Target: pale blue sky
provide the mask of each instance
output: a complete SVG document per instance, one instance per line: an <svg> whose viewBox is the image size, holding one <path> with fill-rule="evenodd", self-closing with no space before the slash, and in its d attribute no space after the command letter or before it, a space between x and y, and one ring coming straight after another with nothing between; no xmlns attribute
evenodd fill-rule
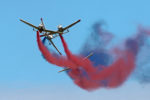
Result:
<svg viewBox="0 0 150 100"><path fill-rule="evenodd" d="M69 93L73 95L74 91L78 91L88 96L85 92L73 84L70 78L64 73L56 73L61 69L48 63L42 58L41 54L38 49L36 41L36 33L32 31L32 28L20 22L19 17L34 24L37 25L40 23L40 19L42 16L45 23L47 29L57 30L57 25L61 24L65 26L79 19L82 21L75 26L71 28L69 33L64 36L67 42L70 49L73 53L78 53L81 47L91 31L91 25L95 22L101 20L105 20L108 26L107 30L115 34L118 39L124 38L129 36L136 32L136 28L138 24L142 24L146 26L150 26L150 12L149 14L150 5L149 7L150 1L148 0L23 0L25 1L17 0L1 0L0 5L0 9L1 15L0 19L1 35L0 43L1 47L0 52L0 85L1 91L5 90L8 91L12 91L18 89L23 90L26 88L32 88L33 92L34 90L40 91L39 87L43 88L45 86L50 87L56 85L59 87L65 85L66 87L63 92ZM60 39L58 38L54 40L54 41L59 49L63 52L63 50ZM126 92L132 90L132 88L127 88L122 91ZM101 95L102 90L98 90L97 94ZM68 88L72 88L72 92L68 92ZM56 88L56 94L59 89L60 88ZM136 85L138 86L133 88L139 88L140 85ZM119 91L123 90L121 89L115 91ZM75 95L78 97L79 93ZM67 87L68 84L71 87ZM137 99L135 97L131 99ZM60 100L58 98L54 100ZM147 98L142 100L148 100ZM2 99L5 100L10 100L8 99ZM117 99L120 100L125 100L123 99ZM17 98L13 100L18 100ZM42 98L38 100L43 100ZM93 94L90 95L93 97ZM109 91L110 90L104 90Z"/></svg>

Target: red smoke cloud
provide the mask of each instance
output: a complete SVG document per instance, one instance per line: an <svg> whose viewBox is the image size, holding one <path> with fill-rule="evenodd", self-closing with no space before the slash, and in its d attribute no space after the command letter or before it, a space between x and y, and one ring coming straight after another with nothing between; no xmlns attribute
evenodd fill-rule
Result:
<svg viewBox="0 0 150 100"><path fill-rule="evenodd" d="M99 66L94 66L92 61L88 60L90 59L82 60L85 58L83 57L74 55L70 52L64 39L60 34L60 37L63 44L65 53L66 53L67 57L62 56L58 57L56 57L50 53L46 47L43 44L40 39L39 32L37 32L37 42L40 50L43 55L48 62L56 65L62 67L69 67L70 69L68 73L68 74L73 80L75 84L82 88L86 90L92 90L103 87L110 88L114 88L119 86L126 80L133 70L135 66L134 61L135 63L135 59L133 53L128 50L120 51L122 50L117 49L121 55L117 57L117 59L110 65L106 67L107 66L97 65ZM114 54L117 55L117 53Z"/></svg>

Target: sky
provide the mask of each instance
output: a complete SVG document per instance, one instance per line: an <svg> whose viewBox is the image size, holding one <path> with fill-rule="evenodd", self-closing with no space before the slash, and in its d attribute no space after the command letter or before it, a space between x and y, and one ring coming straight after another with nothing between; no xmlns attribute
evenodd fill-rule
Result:
<svg viewBox="0 0 150 100"><path fill-rule="evenodd" d="M106 29L111 32L116 36L116 41L126 38L133 35L136 31L137 26L141 24L144 26L150 26L150 22L149 20L150 16L149 12L150 6L149 7L150 1L148 0L111 0L73 0L75 1L67 0L23 0L25 1L15 0L12 1L8 0L3 0L0 4L0 9L1 15L0 22L1 32L0 47L1 45L0 54L0 100L10 100L11 96L11 100L24 100L28 99L45 100L49 99L58 100L62 99L63 100L69 99L74 100L77 98L79 100L83 99L90 100L92 99L97 100L103 99L108 100L114 99L123 100L129 99L127 100L148 100L150 97L148 94L150 87L150 85L141 85L137 82L128 81L121 86L116 89L99 89L93 92L88 92L83 90L76 86L68 76L64 73L58 73L61 68L48 63L42 57L37 45L36 40L36 32L33 31L32 28L20 22L18 18L21 18L36 25L40 24L40 19L42 16L45 23L47 29L57 30L57 25L62 24L64 27L81 18L81 22L71 28L69 33L64 35L64 37L70 49L73 53L78 54L81 47L91 32L91 26L96 22L102 20L106 21ZM63 48L59 37L53 41L60 50L64 54Z"/></svg>

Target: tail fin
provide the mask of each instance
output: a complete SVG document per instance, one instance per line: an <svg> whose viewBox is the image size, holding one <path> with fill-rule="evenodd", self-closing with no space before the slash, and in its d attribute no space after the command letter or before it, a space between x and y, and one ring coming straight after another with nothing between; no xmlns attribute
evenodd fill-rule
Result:
<svg viewBox="0 0 150 100"><path fill-rule="evenodd" d="M44 27L45 29L44 21L43 23L43 18L41 16L41 23Z"/></svg>

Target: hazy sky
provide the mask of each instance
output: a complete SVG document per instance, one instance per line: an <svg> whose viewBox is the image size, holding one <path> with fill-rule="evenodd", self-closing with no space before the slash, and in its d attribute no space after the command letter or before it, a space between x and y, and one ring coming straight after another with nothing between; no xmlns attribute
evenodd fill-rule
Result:
<svg viewBox="0 0 150 100"><path fill-rule="evenodd" d="M68 96L72 100L81 100L85 99L89 100L93 99L94 100L109 100L113 99L122 100L149 100L150 96L149 94L150 84L144 87L136 82L128 82L124 85L116 89L100 89L95 92L89 92L85 91L74 85L70 78L64 73L58 73L58 71L62 69L50 64L43 59L38 49L36 41L36 33L32 31L32 28L20 22L19 17L34 24L37 25L40 23L40 19L42 16L44 21L47 28L53 30L57 30L57 25L61 24L65 26L79 19L82 21L75 26L71 28L69 33L64 36L67 42L70 49L73 53L78 53L81 47L91 31L91 25L97 21L102 20L106 22L107 26L107 30L113 33L119 39L125 38L132 35L136 32L136 27L140 24L146 26L150 26L150 12L149 14L150 5L149 7L150 1L148 0L73 0L23 0L25 1L17 0L1 0L0 5L0 10L1 14L0 21L1 33L0 46L1 44L0 55L0 100L46 100L50 99L57 100L68 100ZM61 39L57 38L53 40L62 53L63 52L63 48L60 40Z"/></svg>

